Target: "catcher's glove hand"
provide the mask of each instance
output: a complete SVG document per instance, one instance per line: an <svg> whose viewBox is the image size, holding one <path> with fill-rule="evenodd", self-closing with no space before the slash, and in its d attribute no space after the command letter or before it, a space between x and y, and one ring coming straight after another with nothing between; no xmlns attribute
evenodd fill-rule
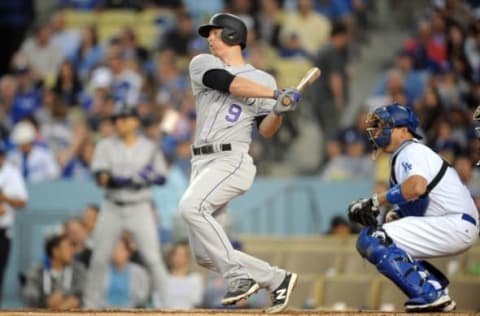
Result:
<svg viewBox="0 0 480 316"><path fill-rule="evenodd" d="M274 91L274 98L277 100L273 108L273 112L278 115L278 114L282 114L285 112L296 110L295 109L302 96L301 92L295 88L290 87L288 88Z"/></svg>
<svg viewBox="0 0 480 316"><path fill-rule="evenodd" d="M349 205L348 210L348 216L350 221L355 222L361 224L365 226L375 226L378 224L376 218L379 213L379 206L378 199L375 195L371 198L367 199L365 198L354 201Z"/></svg>

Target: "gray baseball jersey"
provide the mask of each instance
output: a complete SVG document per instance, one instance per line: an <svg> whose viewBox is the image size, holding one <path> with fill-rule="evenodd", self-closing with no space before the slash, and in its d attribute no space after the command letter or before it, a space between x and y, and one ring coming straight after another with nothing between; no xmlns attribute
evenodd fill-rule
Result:
<svg viewBox="0 0 480 316"><path fill-rule="evenodd" d="M248 152L255 117L270 113L275 103L273 99L235 97L229 94L206 87L202 82L204 73L211 69L224 69L235 75L244 77L257 83L275 89L277 84L272 76L249 65L229 67L213 55L202 54L193 58L190 64L190 74L197 113L197 124L195 133L194 146L209 144L231 144L231 150L193 156L190 185L180 200L179 210L188 225L189 239L197 263L211 270L221 273L226 280L233 280L239 278L253 278L259 284L272 290L278 287L285 276L286 271L270 265L266 262L243 253L233 248L222 226L220 218L227 208L229 201L250 189L257 170Z"/></svg>
<svg viewBox="0 0 480 316"><path fill-rule="evenodd" d="M190 75L193 94L195 98L197 118L194 142L195 146L214 143L223 143L227 142L231 143L250 144L252 131L253 122L256 116L265 115L272 111L276 100L263 98L250 98L238 97L219 91L211 89L205 86L202 81L203 76L209 69L224 69L235 75L244 77L258 83L276 89L276 83L274 78L266 72L259 70L248 64L243 66L229 66L225 64L218 58L209 54L200 54L193 58L190 64Z"/></svg>
<svg viewBox="0 0 480 316"><path fill-rule="evenodd" d="M93 172L104 171L109 171L113 177L120 178L132 178L136 176L149 165L152 165L154 172L158 174L166 174L166 164L163 155L157 146L151 141L140 135L138 141L133 147L126 147L118 137L113 137L104 139L99 142L96 147L91 167ZM138 190L133 190L128 188L116 189L106 189L106 196L110 199L114 201L128 202L145 200L146 201L151 199L151 191L149 186Z"/></svg>
<svg viewBox="0 0 480 316"><path fill-rule="evenodd" d="M158 232L151 204L152 197L150 188L145 187L141 189L128 188L106 189L106 198L101 207L101 211L95 228L93 253L87 277L85 296L85 306L89 308L101 308L106 289L105 279L109 271L108 266L113 249L124 231L129 231L134 237L141 255L144 259L150 273L154 289L154 299L158 308L168 307L167 292L167 271L160 253L160 242L158 236ZM131 147L127 147L117 136L101 140L96 146L92 166L92 172L107 171L115 178L130 179L136 176L150 164L155 174L166 175L166 165L162 153L154 143L140 135L138 141Z"/></svg>

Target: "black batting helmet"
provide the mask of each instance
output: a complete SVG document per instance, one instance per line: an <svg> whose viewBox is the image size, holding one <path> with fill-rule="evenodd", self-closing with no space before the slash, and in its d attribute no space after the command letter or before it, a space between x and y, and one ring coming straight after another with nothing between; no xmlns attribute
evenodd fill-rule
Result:
<svg viewBox="0 0 480 316"><path fill-rule="evenodd" d="M244 22L237 16L232 14L226 13L218 13L212 16L208 24L205 24L199 27L198 32L201 36L207 38L211 29L218 28L223 29L221 35L222 39L226 44L231 45L240 45L243 50L246 46L247 36L247 28Z"/></svg>

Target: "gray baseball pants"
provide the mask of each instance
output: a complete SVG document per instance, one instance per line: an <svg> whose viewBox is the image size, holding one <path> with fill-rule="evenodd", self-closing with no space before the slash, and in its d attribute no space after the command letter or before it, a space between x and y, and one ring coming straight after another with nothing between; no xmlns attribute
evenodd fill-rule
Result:
<svg viewBox="0 0 480 316"><path fill-rule="evenodd" d="M196 157L192 162L191 184L182 197L179 208L181 215L188 225L190 244L195 258L198 264L214 271L221 273L226 280L231 280L239 278L252 278L261 286L273 290L279 286L285 276L286 271L270 265L266 262L234 249L227 235L218 219L222 216L229 201L242 194L250 188L254 179L256 171L252 158L246 153L232 152L222 152Z"/></svg>

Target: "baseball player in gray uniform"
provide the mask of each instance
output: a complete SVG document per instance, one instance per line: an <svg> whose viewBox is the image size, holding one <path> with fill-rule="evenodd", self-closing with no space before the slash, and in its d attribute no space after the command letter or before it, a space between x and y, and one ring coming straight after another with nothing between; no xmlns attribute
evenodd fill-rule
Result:
<svg viewBox="0 0 480 316"><path fill-rule="evenodd" d="M99 142L95 149L92 165L92 170L96 176L97 184L105 189L105 196L94 232L94 248L87 281L85 297L85 306L91 308L99 307L106 285L106 277L110 258L115 245L125 230L131 232L137 243L139 251L147 266L152 276L155 300L161 307L168 307L165 299L166 295L166 288L167 272L160 251L160 245L151 204L152 196L150 186L163 184L165 180L166 166L162 153L153 142L138 134L139 120L136 110L123 104L114 118L118 136L104 139Z"/></svg>
<svg viewBox="0 0 480 316"><path fill-rule="evenodd" d="M248 152L251 141L252 129L256 122L260 134L264 137L272 137L282 124L282 115L286 112L294 110L301 96L299 91L293 88L281 90L276 89L276 82L272 76L245 63L241 51L246 45L247 29L242 20L235 15L221 13L213 16L208 24L199 28L199 34L207 39L212 54L199 54L192 59L189 68L191 83L196 105L197 122L192 151L192 164L191 183L180 201L179 210L189 229L190 245L198 264L223 275L229 284L227 292L221 303L228 305L246 298L263 286L272 292L272 305L266 312L274 313L285 309L297 279L297 274L285 271L239 251L234 250L219 220L220 215L224 214L228 202L248 190L252 184L256 172L256 168Z"/></svg>

